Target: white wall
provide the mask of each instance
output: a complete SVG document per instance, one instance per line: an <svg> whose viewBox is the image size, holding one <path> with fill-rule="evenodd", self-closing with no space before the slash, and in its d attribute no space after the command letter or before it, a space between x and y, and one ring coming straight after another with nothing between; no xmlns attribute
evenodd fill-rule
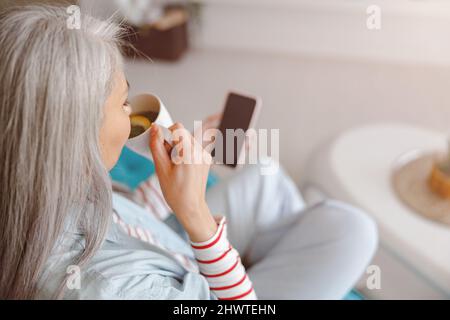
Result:
<svg viewBox="0 0 450 320"><path fill-rule="evenodd" d="M196 42L199 47L226 48L277 52L294 54L298 53L325 56L380 59L379 60L441 64L450 64L450 2L440 1L376 0L372 1L332 0L203 0L206 4L203 13L202 28ZM370 4L377 4L381 9L381 31L367 30L366 23L367 15L366 10Z"/></svg>
<svg viewBox="0 0 450 320"><path fill-rule="evenodd" d="M437 0L265 0L203 0L204 5L202 13L201 28L195 36L195 46L202 48L252 50L268 52L365 59L373 59L385 61L440 64L450 65L450 1ZM95 13L105 16L111 15L114 11L114 0L80 0L82 6L91 8ZM366 8L374 3L381 8L382 20L381 31L367 30L366 23L367 16Z"/></svg>

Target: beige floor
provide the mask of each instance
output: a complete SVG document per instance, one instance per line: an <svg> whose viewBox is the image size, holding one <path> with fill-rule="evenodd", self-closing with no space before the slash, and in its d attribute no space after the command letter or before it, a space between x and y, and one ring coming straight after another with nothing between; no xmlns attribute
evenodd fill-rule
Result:
<svg viewBox="0 0 450 320"><path fill-rule="evenodd" d="M396 65L381 62L336 60L328 58L271 55L252 52L217 51L197 49L192 51L179 62L171 63L132 61L127 62L127 75L132 86L131 94L143 92L153 92L161 97L177 122L184 122L189 127L193 127L193 121L201 119L205 115L221 110L227 91L231 88L261 96L264 102L258 128L280 128L280 160L299 184L309 155L319 145L347 128L363 124L383 121L411 123L450 132L450 69L436 66Z"/></svg>

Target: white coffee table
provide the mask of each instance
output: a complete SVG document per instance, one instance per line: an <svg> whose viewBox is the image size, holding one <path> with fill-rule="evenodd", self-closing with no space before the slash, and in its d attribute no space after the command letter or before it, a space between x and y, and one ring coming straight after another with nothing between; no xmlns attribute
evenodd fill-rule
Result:
<svg viewBox="0 0 450 320"><path fill-rule="evenodd" d="M380 238L380 248L373 263L380 265L382 277L382 290L365 292L374 298L398 298L402 299L415 298L450 298L450 227L430 221L414 213L397 198L391 184L391 174L397 160L405 154L414 150L429 151L446 151L447 145L445 134L407 125L397 124L380 124L356 128L343 133L310 159L306 181L318 187L330 196L352 203L366 210L377 221Z"/></svg>

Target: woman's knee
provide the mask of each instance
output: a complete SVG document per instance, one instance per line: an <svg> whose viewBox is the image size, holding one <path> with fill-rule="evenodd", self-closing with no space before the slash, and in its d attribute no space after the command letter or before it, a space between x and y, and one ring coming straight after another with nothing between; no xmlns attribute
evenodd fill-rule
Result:
<svg viewBox="0 0 450 320"><path fill-rule="evenodd" d="M378 233L376 223L367 213L360 209L343 202L335 200L327 200L318 205L323 215L325 215L324 219L329 221L333 226L329 230L336 238L346 242L349 245L346 250L362 259L361 260L369 262L372 258L378 246Z"/></svg>

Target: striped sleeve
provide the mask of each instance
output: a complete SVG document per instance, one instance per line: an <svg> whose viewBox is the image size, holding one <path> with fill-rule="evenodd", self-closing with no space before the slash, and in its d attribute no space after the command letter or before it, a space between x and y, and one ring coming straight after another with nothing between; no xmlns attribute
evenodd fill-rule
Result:
<svg viewBox="0 0 450 320"><path fill-rule="evenodd" d="M204 242L191 242L191 246L194 252L201 273L207 280L211 291L217 296L219 300L253 300L257 299L251 280L249 279L243 266L238 252L232 247L227 238L227 229L225 216L217 218L219 224L215 235L210 239Z"/></svg>

